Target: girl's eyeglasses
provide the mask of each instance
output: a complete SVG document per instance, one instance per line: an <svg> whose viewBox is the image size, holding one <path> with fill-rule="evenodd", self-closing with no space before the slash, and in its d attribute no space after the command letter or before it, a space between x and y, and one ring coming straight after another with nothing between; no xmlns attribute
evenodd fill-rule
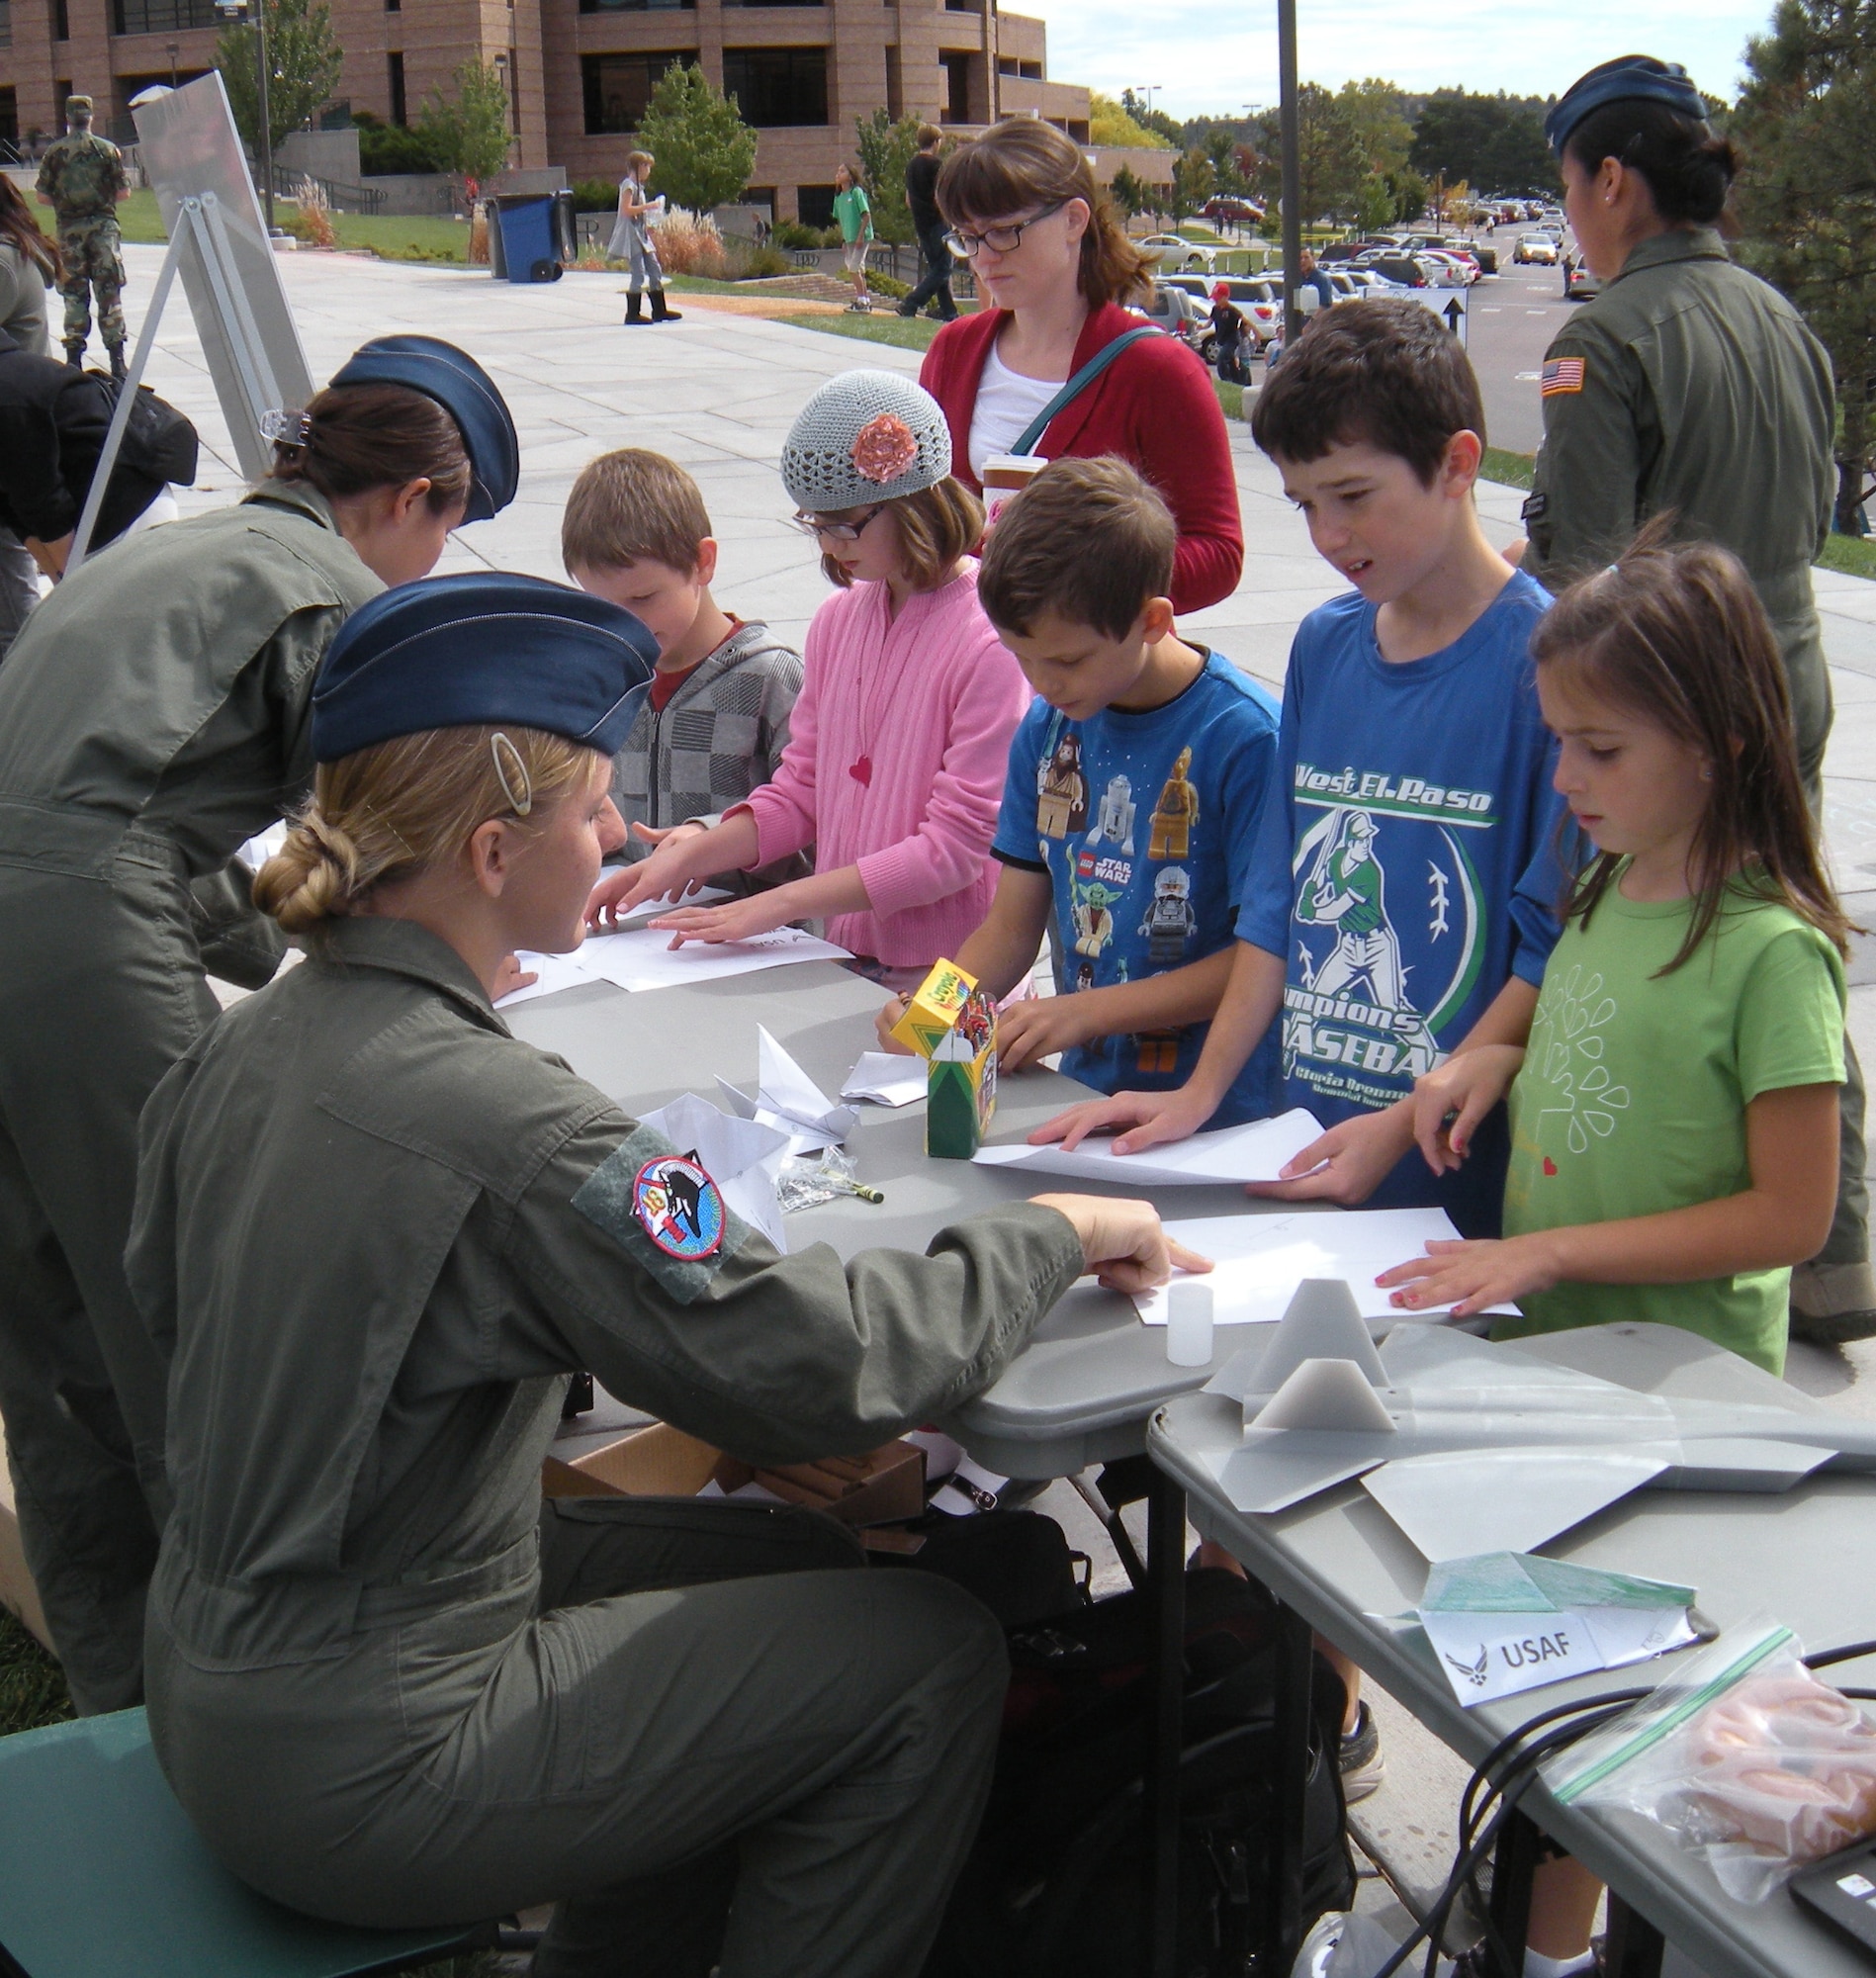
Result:
<svg viewBox="0 0 1876 1978"><path fill-rule="evenodd" d="M954 227L945 232L945 243L953 256L963 260L973 259L986 244L997 254L1013 253L1020 244L1025 230L1059 212L1068 202L1064 199L1046 207L1022 222L990 226L978 233Z"/></svg>
<svg viewBox="0 0 1876 1978"><path fill-rule="evenodd" d="M811 539L828 539L841 542L854 542L872 520L890 504L881 502L866 509L856 521L831 521L811 513L797 512L791 519L792 525Z"/></svg>

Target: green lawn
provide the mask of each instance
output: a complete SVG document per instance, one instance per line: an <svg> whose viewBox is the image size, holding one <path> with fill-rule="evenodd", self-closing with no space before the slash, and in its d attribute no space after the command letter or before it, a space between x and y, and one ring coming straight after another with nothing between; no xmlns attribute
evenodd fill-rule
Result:
<svg viewBox="0 0 1876 1978"><path fill-rule="evenodd" d="M336 214L332 217L340 247L372 250L383 258L467 264L469 229L467 222L433 216L398 217ZM166 241L153 192L139 190L119 206L119 221L126 242L161 245ZM276 220L283 226L296 210L292 202L276 201Z"/></svg>
<svg viewBox="0 0 1876 1978"><path fill-rule="evenodd" d="M1527 489L1533 485L1534 456L1487 446L1485 450L1479 478L1498 484Z"/></svg>
<svg viewBox="0 0 1876 1978"><path fill-rule="evenodd" d="M1819 563L1821 568L1876 581L1876 539L1832 534L1828 539Z"/></svg>

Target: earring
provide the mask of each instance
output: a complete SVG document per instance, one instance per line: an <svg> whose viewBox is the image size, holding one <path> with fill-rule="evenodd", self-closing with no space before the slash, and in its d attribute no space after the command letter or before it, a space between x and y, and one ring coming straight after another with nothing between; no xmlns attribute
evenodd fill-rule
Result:
<svg viewBox="0 0 1876 1978"><path fill-rule="evenodd" d="M1710 783L1714 778L1713 767L1711 764L1702 764L1700 770L1700 779Z"/></svg>

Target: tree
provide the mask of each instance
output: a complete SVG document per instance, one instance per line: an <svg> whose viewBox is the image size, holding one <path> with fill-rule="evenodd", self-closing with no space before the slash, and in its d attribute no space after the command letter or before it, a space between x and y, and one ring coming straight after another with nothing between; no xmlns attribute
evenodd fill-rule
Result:
<svg viewBox="0 0 1876 1978"><path fill-rule="evenodd" d="M1195 147L1174 160L1172 180L1172 202L1175 221L1183 219L1200 210L1216 190L1215 174L1210 161L1202 150Z"/></svg>
<svg viewBox="0 0 1876 1978"><path fill-rule="evenodd" d="M1353 215L1367 168L1359 134L1346 108L1337 96L1316 82L1304 82L1297 92L1298 139L1301 219L1305 225L1323 218ZM1278 110L1261 113L1256 179L1259 191L1271 202L1282 199L1281 133Z"/></svg>
<svg viewBox="0 0 1876 1978"><path fill-rule="evenodd" d="M917 135L923 120L909 115L893 123L882 107L869 118L856 119L856 144L860 181L868 197L876 237L890 244L906 244L916 237L905 191L906 170L918 147Z"/></svg>
<svg viewBox="0 0 1876 1978"><path fill-rule="evenodd" d="M639 130L640 143L657 158L659 182L673 203L701 213L738 199L747 186L757 153L758 134L743 121L735 97L727 97L710 83L698 64L669 67L654 89Z"/></svg>
<svg viewBox="0 0 1876 1978"><path fill-rule="evenodd" d="M1114 202L1128 219L1136 218L1147 209L1149 202L1148 190L1124 162L1116 170L1110 189Z"/></svg>
<svg viewBox="0 0 1876 1978"><path fill-rule="evenodd" d="M270 142L276 146L291 132L308 124L338 87L342 62L325 0L256 0L263 6L270 67L268 87ZM224 30L218 41L216 58L240 135L248 145L259 149L258 73L255 26L241 23Z"/></svg>
<svg viewBox="0 0 1876 1978"><path fill-rule="evenodd" d="M507 90L498 70L472 57L454 71L457 94L454 103L433 92L422 108L417 127L443 164L442 168L466 180L482 181L498 175L505 166L512 137Z"/></svg>
<svg viewBox="0 0 1876 1978"><path fill-rule="evenodd" d="M1473 93L1457 88L1436 91L1426 100L1415 126L1408 161L1424 176L1443 176L1449 183L1466 182L1503 192L1557 193L1562 183L1543 134L1544 101Z"/></svg>
<svg viewBox="0 0 1876 1978"><path fill-rule="evenodd" d="M1866 533L1863 504L1876 491L1869 483L1876 429L1871 390L1876 373L1876 48L1866 0L1781 0L1767 36L1747 43L1745 83L1730 131L1745 153L1736 204L1743 230L1742 259L1790 295L1830 353L1841 411L1836 456L1839 483L1832 525L1842 534Z"/></svg>
<svg viewBox="0 0 1876 1978"><path fill-rule="evenodd" d="M1395 192L1388 179L1383 174L1371 172L1363 179L1357 198L1355 223L1362 235L1369 235L1392 225L1397 217Z"/></svg>
<svg viewBox="0 0 1876 1978"><path fill-rule="evenodd" d="M1091 92L1090 142L1099 146L1160 149L1171 148L1171 141L1159 131L1148 128L1137 121L1127 108L1099 92Z"/></svg>
<svg viewBox="0 0 1876 1978"><path fill-rule="evenodd" d="M1148 108L1144 100L1130 89L1123 89L1120 100L1121 110L1139 126L1162 138L1166 148L1184 148L1186 135L1181 126L1166 113Z"/></svg>
<svg viewBox="0 0 1876 1978"><path fill-rule="evenodd" d="M1402 93L1394 83L1375 77L1358 82L1350 80L1337 92L1336 103L1359 143L1368 173L1385 178L1405 166L1415 134L1405 115Z"/></svg>

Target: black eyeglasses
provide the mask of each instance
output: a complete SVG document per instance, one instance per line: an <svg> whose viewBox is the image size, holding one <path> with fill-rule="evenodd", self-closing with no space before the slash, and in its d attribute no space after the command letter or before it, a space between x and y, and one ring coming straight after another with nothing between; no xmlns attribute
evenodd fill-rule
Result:
<svg viewBox="0 0 1876 1978"><path fill-rule="evenodd" d="M1025 230L1059 212L1069 202L1064 198L1021 222L990 226L978 233L955 227L947 230L944 236L946 246L955 257L964 260L972 259L987 245L998 254L1012 253L1020 244Z"/></svg>
<svg viewBox="0 0 1876 1978"><path fill-rule="evenodd" d="M853 542L888 504L882 502L866 509L857 521L830 521L813 514L798 511L791 519L792 525L805 535L814 539L825 538L842 542Z"/></svg>

